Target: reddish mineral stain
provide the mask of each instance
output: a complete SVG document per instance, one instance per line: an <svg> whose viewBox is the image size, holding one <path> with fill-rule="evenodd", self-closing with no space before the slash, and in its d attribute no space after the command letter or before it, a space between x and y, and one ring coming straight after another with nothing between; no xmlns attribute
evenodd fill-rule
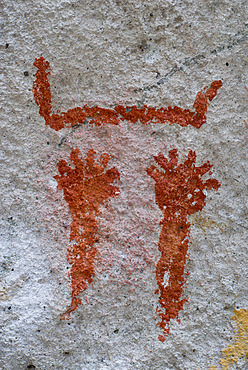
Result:
<svg viewBox="0 0 248 370"><path fill-rule="evenodd" d="M161 255L156 267L156 277L158 288L155 293L159 295L159 304L156 311L161 321L157 325L162 328L165 336L169 333L169 324L171 319L178 319L179 311L183 309L186 298L181 298L185 282L185 276L189 274L185 270L189 240L188 239L190 232L190 224L187 220L187 216L204 209L206 196L203 190L218 189L221 184L215 179L209 179L204 182L201 177L205 174L211 172L212 165L208 161L199 167L195 165L196 159L196 155L194 151L190 150L187 158L184 163L178 164L178 153L176 148L169 152L169 160L165 158L161 153L154 157L160 168L158 168L154 165L147 169L147 173L155 180L155 200L163 214L163 218L161 222L162 227L159 239L158 247ZM163 342L166 338L160 335L158 339Z"/></svg>
<svg viewBox="0 0 248 370"><path fill-rule="evenodd" d="M72 219L70 237L70 246L68 250L67 259L71 266L69 274L72 288L71 303L66 312L60 318L70 317L70 313L75 310L82 300L77 296L86 289L88 284L92 283L94 274L94 260L97 250L95 243L97 239L97 233L98 227L97 216L101 213L100 206L106 204L110 197L116 197L119 193L119 189L112 183L119 178L119 171L115 168L106 169L108 163L111 158L108 154L101 154L99 164L95 160L95 154L94 150L89 150L86 158L81 160L79 149L73 149L70 156L71 164L69 164L64 160L58 161L58 170L60 175L54 176L58 183L58 188L63 190L65 199L68 204Z"/></svg>
<svg viewBox="0 0 248 370"><path fill-rule="evenodd" d="M70 127L78 124L82 124L86 122L100 126L108 124L118 125L120 121L127 120L132 123L137 123L139 120L142 124L157 123L161 124L168 122L172 124L176 123L183 127L191 125L199 129L206 121L206 113L209 102L213 100L222 84L220 80L212 82L209 88L205 87L202 91L198 92L193 107L195 111L193 111L175 106L175 107L160 108L152 107L145 105L141 108L137 108L137 106L128 106L118 105L112 109L102 108L97 106L93 107L86 106L70 109L66 112L62 112L52 113L52 106L50 86L48 78L51 69L48 61L41 57L35 60L34 65L38 69L36 73L36 79L33 85L33 91L36 104L40 107L39 112L41 116L45 119L45 123L57 131L65 127Z"/></svg>

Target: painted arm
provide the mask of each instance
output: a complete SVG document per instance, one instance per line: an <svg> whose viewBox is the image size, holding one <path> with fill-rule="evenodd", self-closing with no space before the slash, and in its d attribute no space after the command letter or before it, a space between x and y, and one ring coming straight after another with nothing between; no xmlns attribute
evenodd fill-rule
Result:
<svg viewBox="0 0 248 370"><path fill-rule="evenodd" d="M57 131L65 127L71 127L78 124L84 124L87 120L92 124L100 126L107 124L119 125L120 121L127 120L134 124L139 121L143 124L156 123L163 124L167 122L171 124L176 123L183 127L191 125L199 129L206 121L206 113L209 104L217 94L218 89L223 85L220 80L212 82L210 87L206 87L197 94L195 101L193 105L194 111L188 109L184 109L176 106L174 107L160 108L152 107L145 105L141 108L137 108L137 106L128 106L118 105L112 109L108 109L99 107L90 107L86 105L70 109L66 112L52 113L52 105L50 85L48 79L51 69L48 61L42 56L34 61L34 66L38 69L36 73L36 79L33 85L33 91L36 104L40 107L39 112L41 116L45 119L45 123Z"/></svg>

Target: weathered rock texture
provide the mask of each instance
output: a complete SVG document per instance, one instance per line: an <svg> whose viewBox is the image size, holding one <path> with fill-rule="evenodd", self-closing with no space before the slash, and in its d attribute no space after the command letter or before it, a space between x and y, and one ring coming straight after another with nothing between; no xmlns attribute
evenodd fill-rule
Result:
<svg viewBox="0 0 248 370"><path fill-rule="evenodd" d="M0 368L5 370L26 369L160 369L164 370L247 369L247 312L248 306L247 227L247 183L248 105L247 46L248 34L247 3L243 1L97 1L17 1L4 0L1 9L3 28L1 39L2 82L1 107L1 174L0 293L1 315ZM176 223L172 224L175 248L171 247L171 260L166 254L166 264L162 264L161 234L168 245L169 212L164 208L193 195L200 201L196 194L185 192L190 183L181 181L184 173L180 169L195 151L194 174L205 162L214 173L202 175L201 189L205 203L192 214L173 208ZM38 68L32 64L42 56L51 66L51 74L47 75L50 87L50 111L40 111L40 100L34 96L33 85ZM187 113L192 123L198 112L207 119L199 125L169 120L141 122L149 111L144 106L153 107L153 112L179 112L176 107ZM74 124L70 118L56 129L45 119L86 106L91 115ZM169 290L182 301L180 309L167 320L171 305L159 294L169 286L176 289ZM162 302L168 334L163 332L156 309ZM112 124L99 117L110 111L116 112L119 124ZM170 286L173 257L183 274L174 274L174 283ZM222 81L211 100L206 85L211 89L213 81ZM78 306L70 314L70 320L60 320L70 304ZM105 198L91 198L91 194L105 190ZM84 263L84 255L92 257L89 270ZM171 189L172 182L179 190L180 200ZM94 224L94 230L85 230L88 220ZM179 182L169 180L176 170ZM87 158L93 155L94 159L87 170ZM167 196L179 201L165 202ZM158 181L163 199L158 196ZM211 191L211 179L217 179ZM182 243L187 252L177 243L176 238ZM142 113L134 123L133 116ZM178 154L178 163L171 153ZM74 198L82 199L74 205ZM167 169L170 160L173 168Z"/></svg>

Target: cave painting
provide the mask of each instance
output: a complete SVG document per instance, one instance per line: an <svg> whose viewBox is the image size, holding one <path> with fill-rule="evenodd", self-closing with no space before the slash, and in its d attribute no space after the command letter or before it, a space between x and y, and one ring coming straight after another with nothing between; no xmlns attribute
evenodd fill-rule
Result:
<svg viewBox="0 0 248 370"><path fill-rule="evenodd" d="M59 175L54 176L58 183L58 188L63 190L65 199L68 204L72 219L70 237L70 242L74 241L72 245L68 250L67 259L71 265L70 276L72 290L71 297L72 297L71 304L65 313L60 318L65 318L82 302L78 295L86 289L88 284L92 283L92 278L94 274L94 258L97 251L95 245L97 229L97 217L101 212L100 205L106 203L109 198L119 195L119 189L113 185L113 181L120 178L117 168L105 169L111 157L107 154L102 154L98 164L95 160L95 151L89 150L87 157L83 160L78 149L73 149L70 158L72 165L71 167L65 160L59 160L58 167Z"/></svg>
<svg viewBox="0 0 248 370"><path fill-rule="evenodd" d="M181 298L183 291L185 279L185 265L187 256L190 228L190 224L187 220L187 216L204 209L206 196L203 190L210 189L218 190L220 183L215 179L209 179L204 182L200 177L209 172L212 166L208 161L199 167L195 166L196 158L196 153L190 150L187 158L184 163L178 164L178 154L177 149L169 151L169 160L165 158L162 154L154 157L160 168L158 168L154 165L147 169L147 173L155 180L155 190L156 202L163 213L162 226L158 246L161 255L156 267L156 278L159 289L155 292L160 296L158 301L160 306L157 307L157 313L161 320L158 325L163 329L165 335L169 333L169 321L178 317L179 311L183 309L183 305L187 298ZM160 341L165 341L165 336L159 336Z"/></svg>
<svg viewBox="0 0 248 370"><path fill-rule="evenodd" d="M188 248L190 227L187 216L203 209L205 202L205 189L218 189L220 184L216 179L209 179L204 182L201 178L206 173L210 174L211 165L208 161L197 168L196 163L196 153L190 149L187 159L179 165L177 148L169 151L169 161L161 153L154 157L159 167L152 166L147 169L147 173L155 182L155 195L156 203L163 213L162 226L158 246L161 255L156 267L156 277L158 288L155 293L159 295L157 313L160 321L157 325L163 330L163 335L159 335L159 340L163 342L169 333L169 324L171 319L178 319L178 314L187 298L182 298L186 274L185 269ZM60 319L69 318L71 312L76 309L81 302L79 294L83 292L92 281L94 274L94 260L97 250L95 244L98 227L97 217L101 212L101 205L107 204L110 199L119 195L119 190L115 182L121 177L117 168L105 169L111 158L111 154L105 153L100 156L99 161L96 160L96 153L92 148L84 159L77 147L71 151L71 164L63 160L59 161L58 166L59 175L54 176L58 184L58 188L63 190L65 200L68 204L72 218L70 240L73 244L68 247L67 259L71 267L69 274L72 289L71 298L71 304ZM52 112L52 103L50 85L48 78L51 70L49 63L42 56L34 61L34 65L37 69L36 76L33 86L34 99L39 108L39 113L45 120L45 124L57 131L69 127L82 124L91 124L102 126L109 124L118 125L125 120L134 124L138 122L145 124L155 123L160 124L178 124L183 127L191 125L199 129L206 121L206 114L209 103L213 100L222 85L222 81L213 81L211 85L198 92L192 110L176 107L158 108L144 105L143 107L118 105L111 109L104 108L97 106L91 108L87 105L70 109L66 112Z"/></svg>
<svg viewBox="0 0 248 370"><path fill-rule="evenodd" d="M206 121L206 113L209 102L213 100L222 84L220 80L212 82L209 88L205 87L202 91L198 92L193 107L195 111L178 107L156 108L145 105L139 109L137 106L128 106L118 105L112 109L108 109L99 107L90 107L86 105L70 109L66 112L62 112L52 113L52 106L50 86L48 78L51 69L49 63L42 56L34 61L34 66L38 68L35 75L36 79L33 85L33 90L35 102L40 108L39 113L45 120L45 124L49 126L57 131L65 127L71 127L75 125L88 123L100 126L108 124L118 125L121 121L126 120L132 123L136 123L139 121L143 124L158 123L163 124L167 122L171 124L176 123L183 127L191 125L199 129Z"/></svg>

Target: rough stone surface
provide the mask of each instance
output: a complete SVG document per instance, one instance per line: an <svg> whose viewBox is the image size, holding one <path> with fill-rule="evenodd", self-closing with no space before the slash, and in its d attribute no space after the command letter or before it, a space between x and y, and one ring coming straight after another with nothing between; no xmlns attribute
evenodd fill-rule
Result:
<svg viewBox="0 0 248 370"><path fill-rule="evenodd" d="M212 364L218 368L222 352L234 339L232 317L234 309L248 308L247 227L247 156L248 128L247 105L248 101L247 50L248 28L246 1L172 1L109 0L103 1L40 1L4 0L1 12L3 28L1 38L2 84L1 123L1 178L0 291L1 319L0 368L8 370L23 369L149 369L208 370ZM170 334L163 343L157 339L161 332L154 319L157 304L155 267L159 258L158 243L162 213L155 202L154 181L146 173L146 169L155 163L153 156L161 152L166 156L172 148L177 148L181 162L192 148L197 154L197 166L208 160L213 164L214 176L222 184L218 191L208 191L206 205L202 211L189 217L191 228L187 282L184 293L188 299L179 315L180 321L172 320ZM57 164L60 159L69 160L71 149L77 147L85 157L89 149L95 149L98 156L105 151L113 156L109 165L118 168L120 195L112 200L99 217L98 251L94 281L81 296L82 304L71 315L71 321L59 319L70 302L71 288L67 275L69 267L66 257L69 240L71 217L68 206L54 178L58 173ZM119 126L65 128L57 132L46 126L33 99L32 86L36 69L32 63L42 54L52 67L50 80L54 107L63 111L86 104L110 108L118 104L128 105L177 106L191 109L197 92L215 80L222 80L223 85L208 108L207 121L200 129L175 125L133 125L125 121ZM248 369L245 357L229 369Z"/></svg>

